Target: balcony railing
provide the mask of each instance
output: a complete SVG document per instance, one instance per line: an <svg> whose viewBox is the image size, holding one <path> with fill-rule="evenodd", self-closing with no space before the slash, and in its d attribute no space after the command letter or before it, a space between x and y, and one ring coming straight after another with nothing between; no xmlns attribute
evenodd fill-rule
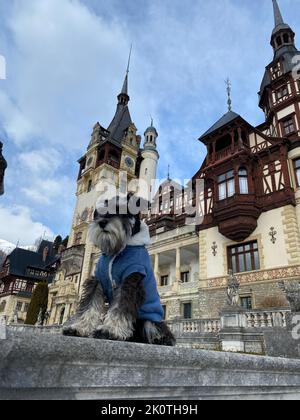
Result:
<svg viewBox="0 0 300 420"><path fill-rule="evenodd" d="M216 157L216 161L222 160L226 158L232 154L232 147L230 146L223 149L218 152L216 152L215 159Z"/></svg>

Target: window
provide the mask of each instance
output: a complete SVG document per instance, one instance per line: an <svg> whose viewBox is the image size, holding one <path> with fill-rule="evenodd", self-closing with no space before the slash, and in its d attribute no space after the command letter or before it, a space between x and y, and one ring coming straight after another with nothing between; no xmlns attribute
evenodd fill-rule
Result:
<svg viewBox="0 0 300 420"><path fill-rule="evenodd" d="M27 313L29 308L29 304L27 303L24 304L24 309L23 309L25 313Z"/></svg>
<svg viewBox="0 0 300 420"><path fill-rule="evenodd" d="M248 297L241 297L241 307L245 309L246 310L252 310L253 308L252 301L252 297L250 296L246 296Z"/></svg>
<svg viewBox="0 0 300 420"><path fill-rule="evenodd" d="M279 89L275 91L277 100L281 100L287 96L289 95L288 89L287 86L284 86Z"/></svg>
<svg viewBox="0 0 300 420"><path fill-rule="evenodd" d="M87 191L88 193L91 192L92 188L92 180L89 180L88 185Z"/></svg>
<svg viewBox="0 0 300 420"><path fill-rule="evenodd" d="M232 197L235 193L235 187L234 172L230 171L225 174L218 177L219 193L219 200L223 200L227 198Z"/></svg>
<svg viewBox="0 0 300 420"><path fill-rule="evenodd" d="M16 311L20 312L21 310L22 312L23 302L17 302L16 307Z"/></svg>
<svg viewBox="0 0 300 420"><path fill-rule="evenodd" d="M291 134L295 132L295 126L293 117L290 117L290 118L284 121L283 122L283 131L285 135L287 135Z"/></svg>
<svg viewBox="0 0 300 420"><path fill-rule="evenodd" d="M190 273L188 272L182 272L181 275L181 282L184 283L188 283L190 279Z"/></svg>
<svg viewBox="0 0 300 420"><path fill-rule="evenodd" d="M300 187L300 159L298 159L294 161L294 166L296 178L297 186Z"/></svg>
<svg viewBox="0 0 300 420"><path fill-rule="evenodd" d="M282 40L280 36L279 35L276 39L276 41L279 48L282 44Z"/></svg>
<svg viewBox="0 0 300 420"><path fill-rule="evenodd" d="M80 232L76 234L75 237L75 245L80 245L82 240L82 232Z"/></svg>
<svg viewBox="0 0 300 420"><path fill-rule="evenodd" d="M260 264L259 257L258 246L257 242L253 242L244 244L237 246L228 248L228 263L229 269L233 270L234 273L243 272L254 271L260 269Z"/></svg>
<svg viewBox="0 0 300 420"><path fill-rule="evenodd" d="M239 184L240 194L247 194L249 193L248 184L248 177L247 170L243 168L242 167L239 171Z"/></svg>
<svg viewBox="0 0 300 420"><path fill-rule="evenodd" d="M184 319L191 319L192 317L192 304L190 303L184 303L183 306L183 315Z"/></svg>
<svg viewBox="0 0 300 420"><path fill-rule="evenodd" d="M167 275L163 276L161 276L161 280L160 284L161 282L161 287L163 287L168 286L169 280L169 276Z"/></svg>
<svg viewBox="0 0 300 420"><path fill-rule="evenodd" d="M162 319L166 320L167 310L167 309L166 305L162 305L164 316L164 318Z"/></svg>

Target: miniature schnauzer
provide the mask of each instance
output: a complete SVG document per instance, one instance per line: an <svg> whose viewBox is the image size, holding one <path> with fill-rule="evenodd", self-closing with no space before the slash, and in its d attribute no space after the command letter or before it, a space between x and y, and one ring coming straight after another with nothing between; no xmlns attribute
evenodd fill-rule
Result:
<svg viewBox="0 0 300 420"><path fill-rule="evenodd" d="M118 196L110 200L106 200L104 204L96 209L94 215L94 221L89 228L89 236L92 243L100 249L102 254L96 269L96 276L85 283L82 297L77 313L73 319L64 326L64 335L123 341L129 341L170 346L175 346L176 340L163 319L164 315L150 258L146 246L150 244L149 230L146 224L140 220L140 212L141 200L131 194L124 198Z"/></svg>

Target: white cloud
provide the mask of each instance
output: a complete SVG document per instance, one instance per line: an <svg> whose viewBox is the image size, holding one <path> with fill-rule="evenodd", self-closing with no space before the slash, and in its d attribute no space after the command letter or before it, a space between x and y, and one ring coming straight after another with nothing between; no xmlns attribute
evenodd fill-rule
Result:
<svg viewBox="0 0 300 420"><path fill-rule="evenodd" d="M58 169L62 163L62 156L56 149L52 148L43 148L45 149L32 150L28 152L22 153L19 156L19 160L21 165L23 165L23 169L37 175L42 177L49 174L54 174Z"/></svg>
<svg viewBox="0 0 300 420"><path fill-rule="evenodd" d="M21 245L32 245L38 237L45 236L53 238L54 236L53 232L49 228L38 222L35 222L32 218L31 212L29 208L17 206L9 208L4 207L0 205L0 238L7 241L16 244L19 240Z"/></svg>
<svg viewBox="0 0 300 420"><path fill-rule="evenodd" d="M74 186L70 179L64 176L64 177L53 178L39 177L36 178L31 181L30 186L22 188L22 192L30 199L37 204L41 206L46 205L56 207L56 211L67 202L68 203L73 195Z"/></svg>

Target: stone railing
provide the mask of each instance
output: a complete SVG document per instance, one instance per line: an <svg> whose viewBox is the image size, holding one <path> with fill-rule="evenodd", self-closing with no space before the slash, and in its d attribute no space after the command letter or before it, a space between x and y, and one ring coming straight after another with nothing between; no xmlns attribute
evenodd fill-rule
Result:
<svg viewBox="0 0 300 420"><path fill-rule="evenodd" d="M192 319L190 320L182 320L168 321L168 325L173 333L178 338L190 335L209 334L218 334L221 328L221 319L204 319L196 320ZM257 328L261 329L266 328L272 328L276 327L281 328L286 328L287 324L287 315L291 312L286 309L277 309L271 310L259 310L247 311L245 312L247 323L247 328Z"/></svg>
<svg viewBox="0 0 300 420"><path fill-rule="evenodd" d="M290 312L290 310L284 309L277 309L271 310L264 310L248 311L246 312L247 324L248 328L275 328L273 327L285 328L287 325L287 316Z"/></svg>
<svg viewBox="0 0 300 420"><path fill-rule="evenodd" d="M177 337L181 337L185 335L204 334L208 333L212 333L217 334L220 330L220 319L202 319L200 320L187 320L169 321L168 324L171 330L175 335Z"/></svg>

